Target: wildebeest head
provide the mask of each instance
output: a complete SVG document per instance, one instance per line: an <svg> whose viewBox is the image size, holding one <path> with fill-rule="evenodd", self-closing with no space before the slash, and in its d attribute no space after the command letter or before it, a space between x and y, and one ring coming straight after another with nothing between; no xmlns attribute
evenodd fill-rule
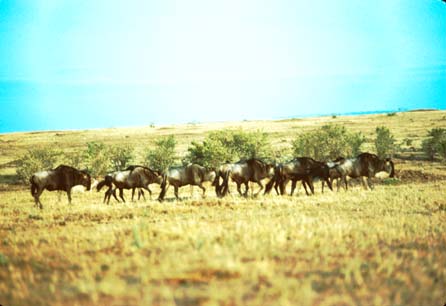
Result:
<svg viewBox="0 0 446 306"><path fill-rule="evenodd" d="M91 177L89 173L85 170L81 170L83 171L80 171L80 185L82 185L86 187L86 188L88 192L91 188Z"/></svg>

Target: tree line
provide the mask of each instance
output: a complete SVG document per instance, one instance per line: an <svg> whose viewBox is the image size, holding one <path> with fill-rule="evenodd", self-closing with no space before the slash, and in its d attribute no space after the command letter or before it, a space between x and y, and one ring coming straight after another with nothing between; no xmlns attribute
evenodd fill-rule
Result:
<svg viewBox="0 0 446 306"><path fill-rule="evenodd" d="M177 140L173 135L158 138L152 147L146 149L143 159L136 159L134 148L128 145L107 145L101 142L88 142L84 149L68 153L54 148L46 147L30 149L17 161L17 176L20 181L28 183L29 177L35 172L52 168L58 163L63 163L81 169L87 169L93 177L103 176L107 173L124 169L129 165L133 163L145 165L155 170L165 171L170 167L181 164L196 163L209 168L216 168L221 164L227 162L235 162L242 159L259 158L274 162L282 162L297 156L311 157L320 161L326 161L333 160L340 156L348 157L357 155L361 152L361 148L366 141L366 137L360 132L350 132L344 126L333 124L328 124L321 127L298 135L287 148L276 148L272 146L270 140L272 136L264 131L245 131L241 129L228 129L210 132L202 142L193 141L188 148L186 154L182 159L178 158L176 151ZM422 150L431 161L437 156L446 161L446 129L436 128L428 131L428 137L422 143ZM396 143L395 137L386 126L376 127L373 141L376 153L381 158L392 157L402 145ZM403 144L407 146L412 144L411 139L404 139Z"/></svg>

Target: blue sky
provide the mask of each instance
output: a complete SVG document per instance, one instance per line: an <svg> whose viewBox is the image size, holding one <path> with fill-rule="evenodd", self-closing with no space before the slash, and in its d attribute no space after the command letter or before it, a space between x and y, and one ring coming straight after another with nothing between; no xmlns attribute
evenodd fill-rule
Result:
<svg viewBox="0 0 446 306"><path fill-rule="evenodd" d="M20 0L0 0L0 132L130 126L157 124L255 119L272 119L323 114L422 108L446 108L446 4L439 0L413 1L385 0L294 1L192 0L186 1Z"/></svg>

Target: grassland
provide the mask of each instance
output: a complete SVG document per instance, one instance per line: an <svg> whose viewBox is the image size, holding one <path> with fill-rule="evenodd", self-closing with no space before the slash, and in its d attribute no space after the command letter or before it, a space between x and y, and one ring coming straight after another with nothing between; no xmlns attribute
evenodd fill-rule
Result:
<svg viewBox="0 0 446 306"><path fill-rule="evenodd" d="M224 123L79 131L0 134L0 178L0 305L10 305L443 305L446 301L446 195L445 189L446 165L419 160L418 147L430 128L446 126L446 111L399 113L395 116L378 115L298 119L279 121ZM73 205L68 204L64 194L59 202L57 193L45 192L42 197L44 210L35 209L27 187L14 184L15 160L28 148L38 145L56 145L68 151L85 146L88 141L99 140L109 143L126 143L134 145L139 155L160 135L175 134L179 143L178 154L184 152L190 141L203 139L207 132L225 127L241 127L245 129L263 129L270 133L276 146L286 148L290 140L301 132L328 122L340 123L353 130L361 131L370 139L365 148L372 148L371 138L377 125L388 126L400 142L407 137L413 140L413 147L396 160L398 182L392 185L378 184L372 192L357 186L347 191L321 193L318 186L316 196L306 197L301 189L294 197L263 196L246 199L233 195L224 199L216 199L211 192L203 199L187 187L180 189L181 201L168 200L164 204L149 200L123 204L114 202L109 206L102 204L102 194L87 192L73 195Z"/></svg>

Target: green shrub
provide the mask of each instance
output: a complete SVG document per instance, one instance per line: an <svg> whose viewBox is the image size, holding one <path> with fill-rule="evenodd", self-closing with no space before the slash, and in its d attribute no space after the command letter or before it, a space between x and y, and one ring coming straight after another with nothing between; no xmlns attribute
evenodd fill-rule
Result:
<svg viewBox="0 0 446 306"><path fill-rule="evenodd" d="M299 135L292 143L293 151L294 156L304 156L311 157L317 160L326 161L335 159L340 156L348 157L349 156L354 156L360 153L361 146L365 141L364 136L359 132L355 133L349 132L343 126L337 125L330 124L322 126L323 127Z"/></svg>
<svg viewBox="0 0 446 306"><path fill-rule="evenodd" d="M188 152L186 156L183 160L183 164L196 163L209 168L217 168L222 162L231 161L234 159L227 147L226 147L220 142L213 139L207 139L201 143L196 142L192 142L188 149Z"/></svg>
<svg viewBox="0 0 446 306"><path fill-rule="evenodd" d="M247 132L239 129L237 130L224 130L212 132L208 135L202 143L194 142L189 146L187 156L183 159L183 163L197 163L206 167L215 168L222 163L227 162L234 162L242 159L257 158L270 159L273 153L267 134L261 131Z"/></svg>
<svg viewBox="0 0 446 306"><path fill-rule="evenodd" d="M109 150L109 154L111 162L113 166L114 170L118 171L126 169L131 162L134 158L133 148L129 146L115 145L116 146L112 146Z"/></svg>
<svg viewBox="0 0 446 306"><path fill-rule="evenodd" d="M440 155L443 160L446 160L446 129L442 128L434 128L428 132L428 138L422 141L422 148L424 152L430 160L434 160L436 154Z"/></svg>
<svg viewBox="0 0 446 306"><path fill-rule="evenodd" d="M383 183L381 184L388 185L397 185L401 183L401 181L397 178L392 178L388 177L390 178L386 178L381 181Z"/></svg>
<svg viewBox="0 0 446 306"><path fill-rule="evenodd" d="M104 175L108 173L112 167L110 156L110 151L108 147L104 143L100 142L88 142L86 150L84 154L85 161L88 169L91 175L95 177Z"/></svg>
<svg viewBox="0 0 446 306"><path fill-rule="evenodd" d="M64 153L63 158L63 163L78 169L83 169L87 168L87 163L86 165L85 159L84 152L78 151L73 151L75 152Z"/></svg>
<svg viewBox="0 0 446 306"><path fill-rule="evenodd" d="M381 126L376 128L375 148L376 148L377 155L381 158L383 158L391 156L395 153L396 150L395 139L388 128L384 126Z"/></svg>
<svg viewBox="0 0 446 306"><path fill-rule="evenodd" d="M18 164L16 172L19 180L23 183L28 184L31 177L34 173L39 171L48 170L54 168L62 152L51 148L37 148L35 149L30 149L18 160Z"/></svg>
<svg viewBox="0 0 446 306"><path fill-rule="evenodd" d="M156 170L162 171L166 171L170 167L174 165L177 159L175 151L176 144L176 140L174 136L170 135L171 136L163 137L155 141L155 148L147 150L145 161L148 166Z"/></svg>

